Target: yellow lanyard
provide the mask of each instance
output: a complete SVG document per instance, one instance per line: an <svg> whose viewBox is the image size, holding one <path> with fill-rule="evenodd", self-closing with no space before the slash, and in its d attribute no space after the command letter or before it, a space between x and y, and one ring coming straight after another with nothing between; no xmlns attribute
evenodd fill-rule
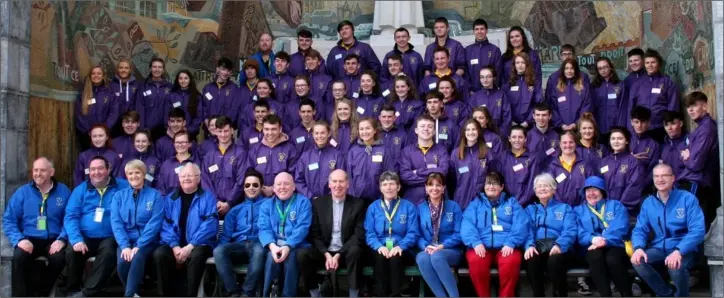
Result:
<svg viewBox="0 0 724 298"><path fill-rule="evenodd" d="M498 220L497 215L496 208L492 208L493 224L493 225L497 225L498 224Z"/></svg>
<svg viewBox="0 0 724 298"><path fill-rule="evenodd" d="M40 215L42 215L44 210L44 207L49 196L49 193L42 193L42 200L43 198L40 208Z"/></svg>
<svg viewBox="0 0 724 298"><path fill-rule="evenodd" d="M398 199L398 201L393 209L391 214L387 212L387 208L386 207L383 199L382 203L381 201L381 206L389 223L388 233L391 238L392 234L392 226L393 218L397 211L400 204L400 199Z"/></svg>
<svg viewBox="0 0 724 298"><path fill-rule="evenodd" d="M103 197L107 189L107 187L103 187L105 188L98 188L97 190L100 195L99 206L99 207L103 207L102 206Z"/></svg>
<svg viewBox="0 0 724 298"><path fill-rule="evenodd" d="M594 215L595 215L602 221L604 228L607 228L608 226L607 222L604 220L603 215L605 212L605 202L602 207L600 212L597 212L594 208L587 204L587 206Z"/></svg>

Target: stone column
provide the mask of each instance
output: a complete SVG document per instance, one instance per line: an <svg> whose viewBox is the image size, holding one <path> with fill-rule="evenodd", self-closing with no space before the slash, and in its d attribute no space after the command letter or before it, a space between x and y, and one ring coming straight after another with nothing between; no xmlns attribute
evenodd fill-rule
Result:
<svg viewBox="0 0 724 298"><path fill-rule="evenodd" d="M15 0L0 0L0 210L4 211L7 200L18 187L26 182L28 170L27 162L28 136L29 76L29 68L31 1ZM10 297L11 291L11 261L13 250L3 232L0 238L0 297Z"/></svg>

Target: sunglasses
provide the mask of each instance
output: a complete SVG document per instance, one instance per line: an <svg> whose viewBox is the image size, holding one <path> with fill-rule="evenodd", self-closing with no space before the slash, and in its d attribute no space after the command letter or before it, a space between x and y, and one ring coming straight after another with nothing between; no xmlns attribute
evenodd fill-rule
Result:
<svg viewBox="0 0 724 298"><path fill-rule="evenodd" d="M258 183L245 183L244 186L244 188L249 188L251 187L256 188L257 188L261 185Z"/></svg>

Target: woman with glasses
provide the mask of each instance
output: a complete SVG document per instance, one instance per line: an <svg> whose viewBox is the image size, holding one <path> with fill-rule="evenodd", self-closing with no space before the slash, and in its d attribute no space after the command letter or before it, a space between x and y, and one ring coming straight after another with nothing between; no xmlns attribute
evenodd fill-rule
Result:
<svg viewBox="0 0 724 298"><path fill-rule="evenodd" d="M519 204L516 198L504 192L505 180L501 173L496 171L491 171L482 179L485 179L483 192L478 194L466 209L464 213L461 228L461 235L463 242L467 247L466 258L469 264L471 280L479 297L490 297L490 265L495 262L499 271L500 286L499 297L513 297L519 276L521 261L521 249L527 239L530 223L528 215Z"/></svg>
<svg viewBox="0 0 724 298"><path fill-rule="evenodd" d="M188 162L195 163L199 161L189 150L191 145L189 132L182 131L175 134L174 139L174 147L176 151L176 155L166 160L162 163L161 168L157 176L157 182L156 187L164 196L172 192L180 186L178 175L183 165Z"/></svg>
<svg viewBox="0 0 724 298"><path fill-rule="evenodd" d="M473 94L468 101L469 106L474 109L480 107L484 107L488 109L491 117L488 121L494 124L501 129L503 134L505 135L509 129L512 120L510 103L507 98L506 92L501 88L494 85L497 78L497 74L495 70L492 66L485 66L480 71L480 83L482 88Z"/></svg>
<svg viewBox="0 0 724 298"><path fill-rule="evenodd" d="M243 295L250 297L258 296L259 284L263 275L265 256L265 251L258 239L257 219L259 215L260 206L267 198L262 196L261 189L263 182L262 174L252 168L246 172L243 180L244 198L242 203L232 208L226 216L223 225L223 230L219 237L219 245L214 249L213 253L217 271L227 293L231 296L235 297ZM247 272L242 286L237 285L237 277L233 267L242 263L244 259L249 260Z"/></svg>
<svg viewBox="0 0 724 298"><path fill-rule="evenodd" d="M624 125L628 115L625 105L625 95L627 91L624 81L620 80L613 64L609 58L605 57L600 57L596 59L596 72L591 83L592 92L591 93L591 101L596 121L602 134L607 135L612 127Z"/></svg>

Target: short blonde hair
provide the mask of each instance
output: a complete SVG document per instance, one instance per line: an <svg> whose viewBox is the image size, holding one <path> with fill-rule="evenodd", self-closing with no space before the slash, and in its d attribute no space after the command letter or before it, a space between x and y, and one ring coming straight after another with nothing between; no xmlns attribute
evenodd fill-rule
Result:
<svg viewBox="0 0 724 298"><path fill-rule="evenodd" d="M534 191L539 183L548 185L549 186L555 191L557 188L557 183L553 176L551 174L547 173L543 173L538 175L534 178Z"/></svg>
<svg viewBox="0 0 724 298"><path fill-rule="evenodd" d="M124 173L129 171L130 170L139 170L145 175L147 172L147 168L144 162L138 159L134 159L125 164Z"/></svg>

